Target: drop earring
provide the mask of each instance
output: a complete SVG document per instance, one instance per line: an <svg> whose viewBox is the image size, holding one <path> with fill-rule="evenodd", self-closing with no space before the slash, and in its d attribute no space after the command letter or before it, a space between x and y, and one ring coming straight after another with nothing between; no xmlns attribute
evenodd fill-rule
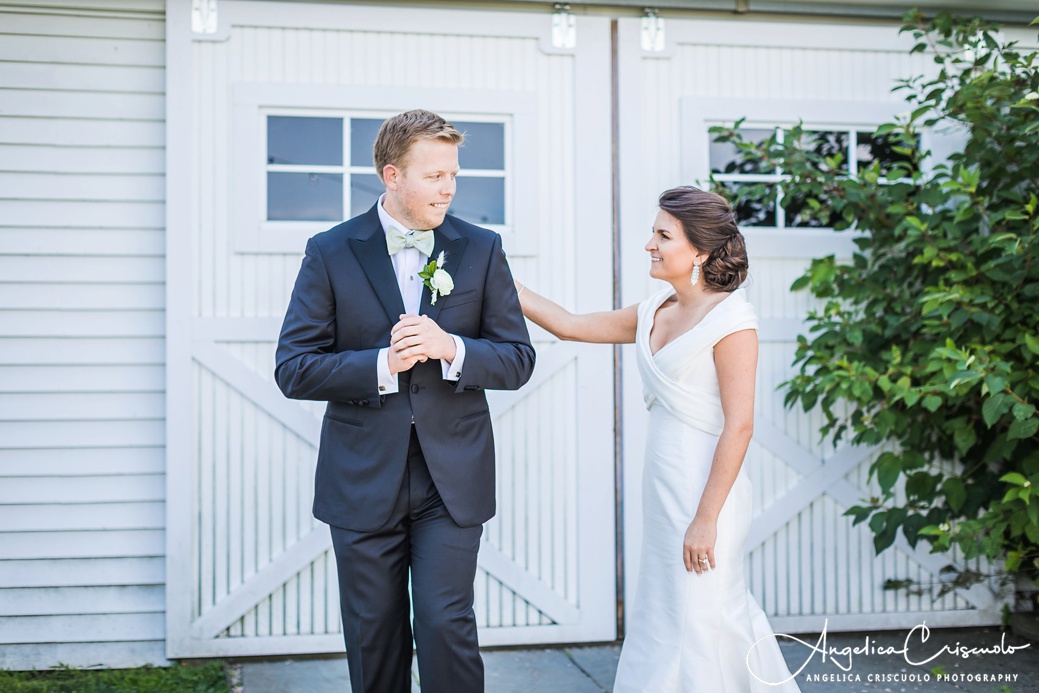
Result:
<svg viewBox="0 0 1039 693"><path fill-rule="evenodd" d="M690 281L691 285L695 285L698 283L700 275L700 263L695 263L691 275Z"/></svg>

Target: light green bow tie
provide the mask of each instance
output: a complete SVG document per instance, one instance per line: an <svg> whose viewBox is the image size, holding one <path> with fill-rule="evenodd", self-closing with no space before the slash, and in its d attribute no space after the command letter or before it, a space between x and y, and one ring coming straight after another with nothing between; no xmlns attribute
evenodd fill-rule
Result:
<svg viewBox="0 0 1039 693"><path fill-rule="evenodd" d="M434 246L434 232L429 230L410 231L405 233L393 226L389 226L386 233L388 253L392 255L407 247L414 247L427 257L432 254Z"/></svg>

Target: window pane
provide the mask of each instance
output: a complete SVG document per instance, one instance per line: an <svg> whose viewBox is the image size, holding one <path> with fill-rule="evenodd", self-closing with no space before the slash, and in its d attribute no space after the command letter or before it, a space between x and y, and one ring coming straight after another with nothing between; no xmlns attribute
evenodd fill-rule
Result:
<svg viewBox="0 0 1039 693"><path fill-rule="evenodd" d="M812 152L822 158L831 157L838 158L839 163L834 170L848 172L848 149L849 133L844 131L805 131L802 137L801 146L805 151Z"/></svg>
<svg viewBox="0 0 1039 693"><path fill-rule="evenodd" d="M709 157L712 173L768 173L758 163L740 162L738 154L739 150L734 144L727 142L716 142L712 140L709 146ZM743 129L739 130L743 137L744 141L754 143L759 145L773 134L774 130L756 129Z"/></svg>
<svg viewBox="0 0 1039 693"><path fill-rule="evenodd" d="M719 191L734 205L738 226L776 226L776 184L765 183L753 184L738 184L728 183Z"/></svg>
<svg viewBox="0 0 1039 693"><path fill-rule="evenodd" d="M373 148L376 137L383 121L379 119L352 118L350 122L351 152L351 166L374 166L373 155Z"/></svg>
<svg viewBox="0 0 1039 693"><path fill-rule="evenodd" d="M462 122L452 123L457 129L465 134L465 141L459 151L459 164L462 169L477 169L504 170L505 164L504 129L504 123Z"/></svg>
<svg viewBox="0 0 1039 693"><path fill-rule="evenodd" d="M875 161L879 161L882 175L887 175L895 163L904 163L911 171L916 168L911 165L911 159L904 154L893 151L893 147L905 146L890 135L882 135L875 138L871 132L857 132L856 137L858 169L860 171L872 165Z"/></svg>
<svg viewBox="0 0 1039 693"><path fill-rule="evenodd" d="M343 143L342 118L333 118L268 116L267 121L267 164L326 165L343 165Z"/></svg>
<svg viewBox="0 0 1039 693"><path fill-rule="evenodd" d="M456 179L457 185L456 195L448 212L473 224L494 225L501 225L505 223L505 182L502 177L482 178L460 176Z"/></svg>
<svg viewBox="0 0 1039 693"><path fill-rule="evenodd" d="M267 219L273 220L316 221L339 221L343 219L343 178L342 174L279 172L268 172L267 177Z"/></svg>
<svg viewBox="0 0 1039 693"><path fill-rule="evenodd" d="M373 206L385 190L384 186L378 177L373 174L353 174L350 178L351 210L351 217L365 213Z"/></svg>
<svg viewBox="0 0 1039 693"><path fill-rule="evenodd" d="M785 217L785 224L789 227L813 228L828 227L830 222L829 206L825 200L816 200L812 203L807 203L805 199L785 193L782 203Z"/></svg>

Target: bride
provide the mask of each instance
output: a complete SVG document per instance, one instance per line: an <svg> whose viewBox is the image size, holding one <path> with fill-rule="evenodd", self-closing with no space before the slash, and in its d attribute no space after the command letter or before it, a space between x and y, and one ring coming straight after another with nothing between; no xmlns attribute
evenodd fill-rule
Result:
<svg viewBox="0 0 1039 693"><path fill-rule="evenodd" d="M518 283L517 289L525 317L562 339L598 343L635 343L646 404L650 414L643 479L644 534L638 588L618 666L614 693L738 693L748 691L798 692L765 616L747 588L744 577L744 543L751 523L751 483L741 468L753 431L755 376L758 348L756 315L739 287L747 276L748 263L744 241L731 209L723 197L691 187L679 187L661 193L658 212L646 250L650 256L650 276L670 284L640 304L609 312L575 315Z"/></svg>

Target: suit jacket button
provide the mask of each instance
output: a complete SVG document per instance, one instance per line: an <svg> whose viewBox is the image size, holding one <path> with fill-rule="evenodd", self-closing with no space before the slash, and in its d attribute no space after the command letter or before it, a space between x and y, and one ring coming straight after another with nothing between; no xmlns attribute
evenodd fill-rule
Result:
<svg viewBox="0 0 1039 693"><path fill-rule="evenodd" d="M413 394L417 394L421 388L417 385L412 385L411 387L411 391Z"/></svg>
<svg viewBox="0 0 1039 693"><path fill-rule="evenodd" d="M359 402L362 406L366 406L369 404L369 400L365 399L364 399Z"/></svg>

